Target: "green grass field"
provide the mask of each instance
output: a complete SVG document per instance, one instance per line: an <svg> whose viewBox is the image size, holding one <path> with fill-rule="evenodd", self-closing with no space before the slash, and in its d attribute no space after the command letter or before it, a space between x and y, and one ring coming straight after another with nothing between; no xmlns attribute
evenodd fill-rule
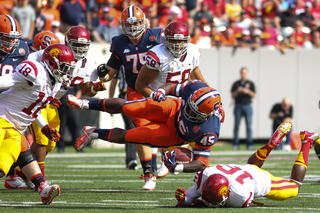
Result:
<svg viewBox="0 0 320 213"><path fill-rule="evenodd" d="M41 205L41 199L37 192L29 190L3 190L4 178L0 179L0 198L3 202L0 206L0 212L33 212L125 212L226 212L230 213L237 212L310 212L320 212L320 183L317 182L320 178L320 172L319 168L320 162L316 156L313 149L310 150L309 167L301 191L297 197L283 201L274 201L262 198L254 200L265 204L261 207L254 206L244 209L200 209L182 208L178 209L174 208L176 202L174 196L176 188L180 187L187 189L193 185L193 180L194 174L184 173L177 175L170 174L166 177L157 180L157 186L155 191L149 192L140 191L144 181L138 177L142 172L141 168L135 171L125 170L125 155L123 149L100 149L86 148L84 153L77 153L71 148L67 148L66 152L61 154L55 150L47 156L46 163L46 176L52 183L60 185L62 191L60 196L55 199L51 205ZM291 169L297 155L298 151L287 152L274 150L270 155L263 168L278 176L289 178L291 173ZM226 145L222 146L215 146L211 152L210 160L211 164L222 163L229 164L227 163L245 164L247 159L253 152L245 150L244 146L238 151L232 151L232 145ZM259 148L262 144L257 144L254 148Z"/></svg>

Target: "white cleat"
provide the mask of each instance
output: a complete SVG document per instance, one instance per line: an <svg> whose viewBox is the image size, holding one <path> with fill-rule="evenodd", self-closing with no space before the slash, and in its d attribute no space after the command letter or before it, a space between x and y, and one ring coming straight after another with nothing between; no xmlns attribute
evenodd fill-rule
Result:
<svg viewBox="0 0 320 213"><path fill-rule="evenodd" d="M160 163L160 167L157 174L157 178L161 178L167 176L167 175L169 172L168 168L166 167L161 157Z"/></svg>
<svg viewBox="0 0 320 213"><path fill-rule="evenodd" d="M29 189L25 182L20 177L16 175L12 176L13 175L8 175L5 180L4 187L4 189L21 189L19 190Z"/></svg>
<svg viewBox="0 0 320 213"><path fill-rule="evenodd" d="M144 174L145 184L142 188L143 191L153 191L155 190L156 182L156 178L153 174L149 173L151 174L145 175Z"/></svg>
<svg viewBox="0 0 320 213"><path fill-rule="evenodd" d="M41 185L40 185L38 189L38 191L40 195L42 200L42 204L48 205L52 203L53 199L60 195L61 191L60 187L58 185L54 185L50 186L45 183Z"/></svg>
<svg viewBox="0 0 320 213"><path fill-rule="evenodd" d="M79 99L74 96L70 94L68 95L67 96L67 105L72 109L85 110L89 109L89 100L83 99Z"/></svg>

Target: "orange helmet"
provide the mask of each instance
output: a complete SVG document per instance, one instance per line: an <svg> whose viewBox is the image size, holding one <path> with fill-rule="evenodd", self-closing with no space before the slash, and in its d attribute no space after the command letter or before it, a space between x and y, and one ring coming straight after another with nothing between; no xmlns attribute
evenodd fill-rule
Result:
<svg viewBox="0 0 320 213"><path fill-rule="evenodd" d="M45 31L37 34L34 38L31 48L32 50L37 51L47 48L50 45L55 44L59 44L60 42L59 38L53 33L49 31Z"/></svg>
<svg viewBox="0 0 320 213"><path fill-rule="evenodd" d="M10 54L14 52L15 50L19 45L19 40L21 36L20 26L17 20L11 16L7 15L0 15L0 51L6 54Z"/></svg>
<svg viewBox="0 0 320 213"><path fill-rule="evenodd" d="M186 102L183 113L186 119L192 122L196 122L198 123L206 121L209 117L213 115L215 111L219 109L219 106L221 102L221 98L219 92L216 90L212 88L208 87L204 87L197 90L192 94L191 94Z"/></svg>
<svg viewBox="0 0 320 213"><path fill-rule="evenodd" d="M146 28L146 20L145 15L141 9L139 7L135 6L130 6L123 10L123 11L121 15L121 23L124 34L130 38L135 39L137 39L141 34L145 32ZM136 24L139 23L141 24Z"/></svg>

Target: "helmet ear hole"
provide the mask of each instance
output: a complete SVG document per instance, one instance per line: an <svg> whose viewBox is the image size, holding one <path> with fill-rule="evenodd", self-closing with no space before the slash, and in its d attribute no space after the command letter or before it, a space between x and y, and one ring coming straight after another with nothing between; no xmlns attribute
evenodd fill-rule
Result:
<svg viewBox="0 0 320 213"><path fill-rule="evenodd" d="M53 66L53 62L51 61L49 61L50 66Z"/></svg>

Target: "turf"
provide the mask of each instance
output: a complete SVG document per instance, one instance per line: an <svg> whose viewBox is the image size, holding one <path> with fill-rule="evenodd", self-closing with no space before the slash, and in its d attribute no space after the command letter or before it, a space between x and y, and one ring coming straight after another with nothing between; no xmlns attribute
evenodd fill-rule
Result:
<svg viewBox="0 0 320 213"><path fill-rule="evenodd" d="M88 147L84 153L75 152L72 148L67 148L65 153L59 153L55 150L47 156L46 163L46 176L52 183L60 185L62 191L60 196L55 199L51 205L41 205L41 200L37 192L29 190L8 190L0 189L0 198L3 202L0 206L0 212L61 212L173 212L226 212L230 213L237 212L283 212L319 212L320 208L320 183L317 182L320 178L319 161L315 154L313 148L310 152L309 165L306 177L300 192L297 197L281 201L274 201L262 198L254 200L265 204L260 207L253 205L249 208L243 209L197 209L183 208L177 209L173 207L176 203L174 196L175 190L179 187L187 189L193 185L193 180L194 174L184 173L177 175L170 174L166 177L157 180L157 186L155 191L149 192L144 192L140 190L143 185L143 180L139 179L139 175L143 173L141 168L134 171L125 169L125 155L123 149L96 149ZM287 152L274 150L271 154L263 167L274 175L289 178L292 166L296 158L298 151L293 151ZM227 163L245 164L247 159L253 152L245 150L244 146L238 151L232 151L232 145L215 146L211 153L210 160L211 164L222 163L229 164ZM3 186L4 178L0 179L0 185ZM262 145L258 144L254 148L258 148Z"/></svg>

